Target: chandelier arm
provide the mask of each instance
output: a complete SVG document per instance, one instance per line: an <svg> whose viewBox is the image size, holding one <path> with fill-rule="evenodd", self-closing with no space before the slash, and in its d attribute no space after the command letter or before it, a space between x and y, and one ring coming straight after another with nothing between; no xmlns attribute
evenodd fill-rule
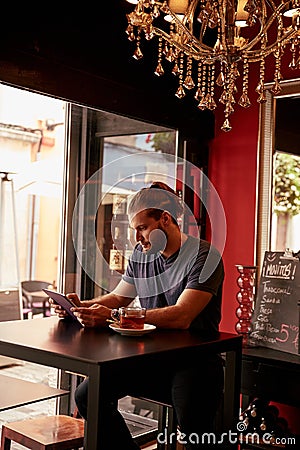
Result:
<svg viewBox="0 0 300 450"><path fill-rule="evenodd" d="M278 46L278 42L284 45L288 44L289 42L292 38L297 36L298 34L295 30L291 30L289 34L284 36L271 45L267 47L263 53L264 58L268 57L268 56L276 50ZM245 58L247 58L249 63L261 61L261 50L252 50L245 52Z"/></svg>
<svg viewBox="0 0 300 450"><path fill-rule="evenodd" d="M220 0L222 1L218 1L218 10L219 18L218 33L218 37L220 41L221 45L224 49L227 48L226 38L225 23L225 12L224 14L225 8L225 0ZM232 0L228 0L230 1Z"/></svg>
<svg viewBox="0 0 300 450"><path fill-rule="evenodd" d="M168 33L156 27L153 27L153 31L157 36L161 36L162 37L170 44L175 46L186 54L193 57L196 60L200 59L201 57L205 57L211 53L211 47L207 46L205 44L201 44L204 46L199 46L199 42L196 41L192 43L195 45L196 49L191 48L190 46L188 47L185 45L173 40Z"/></svg>
<svg viewBox="0 0 300 450"><path fill-rule="evenodd" d="M204 44L202 38L204 34L205 30L201 32L201 40L196 39L191 33L189 29L183 24L187 23L191 24L192 16L199 0L193 0L182 21L179 20L176 15L170 9L170 14L175 22L182 32L187 37L188 45L173 40L171 36L166 32L156 27L152 27L155 34L164 38L169 44L174 45L181 51L197 60L208 57L209 55L211 61L215 61L219 59L220 55L215 55L215 57L211 55L211 47ZM247 52L246 56L249 60L249 62L258 62L261 58L261 49L251 51L251 48L257 44L268 30L276 18L281 22L281 19L278 13L282 10L287 2L278 6L278 10L273 12L267 22L261 22L261 28L259 34L250 42L239 49L239 53ZM279 42L287 43L296 32L292 29L290 34L285 35L275 43L267 47L263 53L264 57L268 56L274 51ZM221 30L222 46L227 49L224 54L229 54L228 43L231 44L232 40L230 35L227 42L225 28ZM224 9L227 3L226 0L222 0L222 4L219 13L222 14L221 23L225 23L224 16L226 11ZM274 11L275 5L271 0L271 7ZM233 15L231 11L230 23L232 24ZM263 2L264 9L264 17L266 17L266 9ZM232 2L230 2L230 10L233 7Z"/></svg>
<svg viewBox="0 0 300 450"><path fill-rule="evenodd" d="M277 7L277 10L275 10L265 24L261 23L260 31L254 39L242 47L241 48L240 50L244 52L244 51L248 51L248 49L250 49L254 46L262 39L263 35L267 33L270 27L276 18L277 16L277 20L282 24L282 19L280 15L279 14L289 2L290 1L285 1L287 2L283 3ZM275 6L272 1L273 7L274 8Z"/></svg>
<svg viewBox="0 0 300 450"><path fill-rule="evenodd" d="M206 32L208 25L208 19L207 17L205 21L204 19L201 23L199 37L198 41L200 42L200 46L204 45L202 46L209 48L211 48L210 47L203 43L203 38Z"/></svg>
<svg viewBox="0 0 300 450"><path fill-rule="evenodd" d="M212 48L203 43L202 37L204 36L206 29L206 24L201 27L200 40L196 39L189 29L186 25L187 23L191 25L194 12L199 0L193 0L186 12L186 13L182 21L178 19L177 15L173 11L169 9L170 14L176 25L187 38L189 46L187 46L178 42L173 40L170 35L157 27L153 27L153 30L156 35L160 35L170 43L175 45L180 49L197 60L201 59L202 56L207 56L207 53L211 53ZM234 7L231 3L235 0L222 0L220 9L219 10L219 14L221 14L221 23L225 24L226 4L229 3L231 7L230 8L231 26L234 27ZM221 31L221 38L223 47L227 49L227 35L224 25ZM233 45L234 33L231 32L229 40L231 45ZM210 58L213 60L217 60L219 55ZM195 50L190 48L194 46ZM200 53L203 52L203 55Z"/></svg>
<svg viewBox="0 0 300 450"><path fill-rule="evenodd" d="M224 40L223 44L224 48L229 48L234 46L234 38L235 32L234 34L235 24L235 11L236 5L235 7L236 0L223 0L221 4L220 14L220 20L222 25L221 34ZM225 26L226 23L226 28Z"/></svg>
<svg viewBox="0 0 300 450"><path fill-rule="evenodd" d="M194 12L196 7L199 0L192 0L192 2L189 6L182 20L180 20L176 14L170 9L169 10L170 15L175 23L176 27L180 29L181 30L183 34L185 34L192 43L197 46L199 42L194 36L191 31L190 27L192 27ZM154 27L155 30L158 30L158 28ZM164 31L159 29L159 31L163 32ZM211 47L205 46L209 49ZM167 33L165 34L169 36Z"/></svg>
<svg viewBox="0 0 300 450"><path fill-rule="evenodd" d="M207 53L211 53L211 47L204 44L202 38L199 40L192 34L189 28L185 25L188 24L191 26L194 12L199 0L193 0L191 4L190 4L182 21L178 18L176 14L170 9L169 10L170 15L175 23L176 27L180 29L182 33L186 36L189 44L188 46L181 44L177 41L174 41L170 35L166 32L157 27L153 26L153 31L156 35L161 36L165 39L171 44L173 44L181 50L195 59L201 59L199 57L199 52L203 52L203 56L207 56ZM194 50L190 47L194 46Z"/></svg>
<svg viewBox="0 0 300 450"><path fill-rule="evenodd" d="M176 24L178 26L184 31L188 30L190 33L190 27L192 27L195 10L199 1L200 0L192 0L192 1L189 5L182 19L179 19L177 14L174 12L168 7L169 14L172 18L173 20ZM163 3L159 3L160 7L164 4Z"/></svg>

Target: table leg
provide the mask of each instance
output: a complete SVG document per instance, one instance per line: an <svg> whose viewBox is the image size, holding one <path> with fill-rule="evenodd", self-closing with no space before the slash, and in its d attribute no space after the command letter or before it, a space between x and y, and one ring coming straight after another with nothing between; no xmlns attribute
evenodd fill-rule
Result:
<svg viewBox="0 0 300 450"><path fill-rule="evenodd" d="M177 446L177 421L175 412L173 408L168 406L167 410L168 424L168 434L170 437L170 441L167 446L167 450L176 450Z"/></svg>
<svg viewBox="0 0 300 450"><path fill-rule="evenodd" d="M158 422L158 437L160 438L157 442L157 450L176 450L177 444L177 421L175 417L175 412L171 406L163 405L159 405Z"/></svg>
<svg viewBox="0 0 300 450"><path fill-rule="evenodd" d="M167 407L164 405L159 405L158 414L158 435L160 439L157 443L157 450L164 450L165 448L165 443L161 441L163 441L162 437L166 437L166 430L165 430L167 418Z"/></svg>
<svg viewBox="0 0 300 450"><path fill-rule="evenodd" d="M241 374L241 354L236 351L230 351L226 353L225 375L224 396L224 421L223 425L225 430L229 430L236 431L236 427L239 415L240 398Z"/></svg>
<svg viewBox="0 0 300 450"><path fill-rule="evenodd" d="M238 433L237 426L239 414L240 400L241 374L241 369L242 353L241 348L236 350L226 352L225 376L224 395L223 425L224 432L231 431L233 434L234 432L233 439L238 435L235 433Z"/></svg>

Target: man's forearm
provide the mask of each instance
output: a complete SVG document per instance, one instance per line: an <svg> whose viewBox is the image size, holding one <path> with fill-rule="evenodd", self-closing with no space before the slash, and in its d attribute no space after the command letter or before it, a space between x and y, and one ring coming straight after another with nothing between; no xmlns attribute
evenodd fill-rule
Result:
<svg viewBox="0 0 300 450"><path fill-rule="evenodd" d="M95 304L99 304L105 306L109 308L118 308L122 306L127 306L125 305L129 304L132 299L120 296L113 293L109 293L102 296L100 296L90 300L86 300L82 301L82 306L87 306L87 307L91 306Z"/></svg>

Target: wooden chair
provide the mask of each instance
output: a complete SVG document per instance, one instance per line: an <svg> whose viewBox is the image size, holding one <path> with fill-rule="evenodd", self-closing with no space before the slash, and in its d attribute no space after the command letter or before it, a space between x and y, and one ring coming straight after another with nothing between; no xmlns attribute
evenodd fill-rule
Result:
<svg viewBox="0 0 300 450"><path fill-rule="evenodd" d="M25 305L25 308L29 308L33 315L43 313L44 318L45 317L50 314L50 308L49 299L47 295L41 290L44 288L48 288L52 284L46 281L34 280L27 280L25 281L21 281L22 294Z"/></svg>
<svg viewBox="0 0 300 450"><path fill-rule="evenodd" d="M78 449L84 446L84 419L63 415L57 415L55 416L46 416L8 423L2 426L1 450L10 450L12 441L33 450L57 450Z"/></svg>

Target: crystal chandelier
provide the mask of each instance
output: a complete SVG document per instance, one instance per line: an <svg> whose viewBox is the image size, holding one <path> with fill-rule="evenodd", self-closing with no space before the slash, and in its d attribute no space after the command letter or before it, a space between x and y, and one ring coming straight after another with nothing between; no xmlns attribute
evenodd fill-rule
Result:
<svg viewBox="0 0 300 450"><path fill-rule="evenodd" d="M224 122L221 129L229 132L232 128L228 117L234 112L235 103L245 108L251 105L248 95L249 67L250 63L257 63L259 67L258 74L258 83L256 89L259 104L266 102L265 83L265 72L266 58L273 55L274 73L274 83L271 91L277 95L281 89L280 84L282 80L281 69L281 58L288 47L291 55L289 66L292 69L300 68L300 59L297 53L300 41L300 0L286 1L255 0L126 0L136 5L131 13L127 14L128 24L127 32L129 40L135 41L136 45L133 56L137 59L143 58L142 45L142 38L149 40L158 36L156 76L162 76L171 64L171 72L178 77L178 87L175 95L181 100L189 90L193 91L199 110L214 110L217 106L215 95L220 88L220 95L218 102L224 105ZM241 85L239 95L237 84Z"/></svg>

